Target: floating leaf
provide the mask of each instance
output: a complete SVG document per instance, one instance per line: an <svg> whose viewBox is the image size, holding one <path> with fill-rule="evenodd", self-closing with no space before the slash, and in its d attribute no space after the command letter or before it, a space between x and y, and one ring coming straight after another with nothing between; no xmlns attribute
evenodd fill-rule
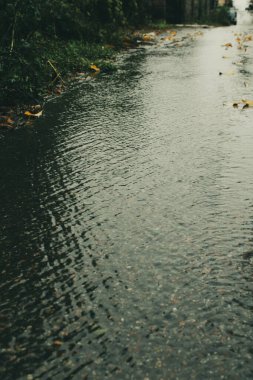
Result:
<svg viewBox="0 0 253 380"><path fill-rule="evenodd" d="M244 37L244 41L252 41L253 40L253 36L251 35L247 35Z"/></svg>
<svg viewBox="0 0 253 380"><path fill-rule="evenodd" d="M236 101L233 103L233 107L236 108L244 109L249 108L253 108L253 100L249 100L243 99L239 101Z"/></svg>
<svg viewBox="0 0 253 380"><path fill-rule="evenodd" d="M223 45L224 47L228 48L234 46L230 43L227 43Z"/></svg>
<svg viewBox="0 0 253 380"><path fill-rule="evenodd" d="M28 117L37 117L37 118L42 116L43 112L44 111L41 111L37 113L31 113L30 111L26 111L25 113L24 111L24 115Z"/></svg>
<svg viewBox="0 0 253 380"><path fill-rule="evenodd" d="M242 100L242 104L243 103L249 107L253 107L253 100Z"/></svg>

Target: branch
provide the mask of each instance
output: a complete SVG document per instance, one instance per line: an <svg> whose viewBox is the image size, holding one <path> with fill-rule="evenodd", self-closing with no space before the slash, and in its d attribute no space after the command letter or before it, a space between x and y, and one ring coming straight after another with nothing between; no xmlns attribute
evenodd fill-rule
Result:
<svg viewBox="0 0 253 380"><path fill-rule="evenodd" d="M53 82L58 78L60 79L63 84L65 84L64 80L63 80L61 75L60 73L50 60L47 61L48 63L54 71L56 73L56 77L53 81Z"/></svg>

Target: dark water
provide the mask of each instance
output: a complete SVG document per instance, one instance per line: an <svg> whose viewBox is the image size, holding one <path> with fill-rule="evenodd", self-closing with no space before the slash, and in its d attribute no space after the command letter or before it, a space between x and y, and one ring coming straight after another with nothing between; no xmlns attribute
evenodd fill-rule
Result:
<svg viewBox="0 0 253 380"><path fill-rule="evenodd" d="M165 45L148 47L124 54L117 74L85 83L78 83L64 95L48 103L45 117L34 126L0 135L0 156L1 168L0 197L1 226L0 245L0 380L33 379L47 380L90 379L200 379L253 379L253 367L253 109L232 108L232 103L243 98L253 99L253 42L248 41L248 51L236 49L234 32L236 28L205 30L203 37L191 29L179 32L179 46ZM226 50L221 45L232 41L234 47Z"/></svg>

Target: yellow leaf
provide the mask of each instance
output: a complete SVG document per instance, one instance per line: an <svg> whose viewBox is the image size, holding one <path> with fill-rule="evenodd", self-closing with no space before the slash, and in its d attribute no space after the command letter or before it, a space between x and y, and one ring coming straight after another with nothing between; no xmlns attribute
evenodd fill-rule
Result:
<svg viewBox="0 0 253 380"><path fill-rule="evenodd" d="M253 100L242 100L242 104L243 103L249 107L253 107Z"/></svg>
<svg viewBox="0 0 253 380"><path fill-rule="evenodd" d="M162 38L162 40L167 41L172 41L173 39L173 37L171 36L166 36Z"/></svg>
<svg viewBox="0 0 253 380"><path fill-rule="evenodd" d="M154 41L155 37L155 33L153 32L145 34L143 36L143 41L145 42L149 42Z"/></svg>
<svg viewBox="0 0 253 380"><path fill-rule="evenodd" d="M223 45L223 46L228 48L234 46L230 43L227 43Z"/></svg>
<svg viewBox="0 0 253 380"><path fill-rule="evenodd" d="M90 69L96 72L97 73L99 73L101 71L100 68L99 68L95 65L94 64L90 66Z"/></svg>
<svg viewBox="0 0 253 380"><path fill-rule="evenodd" d="M24 115L28 117L38 117L42 116L43 112L44 111L41 111L37 113L34 113L36 114L29 112L31 111L28 111L24 112Z"/></svg>
<svg viewBox="0 0 253 380"><path fill-rule="evenodd" d="M244 37L244 41L252 41L253 40L253 36L251 35L247 35Z"/></svg>

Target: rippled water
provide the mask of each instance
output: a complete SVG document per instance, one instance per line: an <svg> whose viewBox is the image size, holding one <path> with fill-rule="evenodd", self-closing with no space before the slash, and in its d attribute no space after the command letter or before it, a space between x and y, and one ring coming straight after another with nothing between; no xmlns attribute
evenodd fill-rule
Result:
<svg viewBox="0 0 253 380"><path fill-rule="evenodd" d="M253 42L249 42L247 51L236 49L234 41L234 28L205 29L202 37L189 28L178 32L183 39L177 47L164 44L147 47L124 54L117 74L92 81L75 84L67 93L48 104L45 117L32 127L0 135L1 183L0 210L1 214L0 257L0 380L28 379L52 380L85 379L200 379L253 379L253 279L253 110L232 108L232 103L243 98L252 98L253 74L252 56ZM226 50L221 45L233 41L233 48Z"/></svg>

